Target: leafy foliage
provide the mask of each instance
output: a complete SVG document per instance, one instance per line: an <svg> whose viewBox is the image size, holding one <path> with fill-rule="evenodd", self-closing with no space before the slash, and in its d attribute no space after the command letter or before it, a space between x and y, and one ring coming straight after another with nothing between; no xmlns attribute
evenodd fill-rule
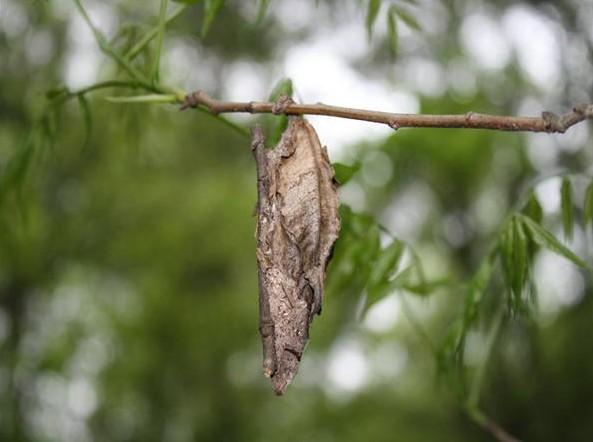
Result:
<svg viewBox="0 0 593 442"><path fill-rule="evenodd" d="M385 17L387 28L387 39L390 50L393 56L397 56L398 42L398 21L402 22L415 31L423 30L414 15L406 10L413 1L401 1L400 4L390 4L386 11ZM382 0L368 0L367 5L367 9L365 23L369 42L373 34L373 30L377 19L380 14L382 4Z"/></svg>
<svg viewBox="0 0 593 442"><path fill-rule="evenodd" d="M48 63L46 104L30 115L29 99L39 67L24 57L18 67L19 79L2 66L2 119L0 130L0 324L7 312L10 328L0 342L3 353L1 371L33 385L30 391L10 382L0 402L0 436L9 440L26 440L18 430L52 440L36 427L44 411L37 408L47 383L56 402L60 385L68 383L72 396L89 382L98 395L85 425L96 439L125 440L132 434L146 441L195 434L214 440L274 440L291 428L296 439L330 434L341 440L391 440L394 421L402 438L412 440L423 430L426 439L473 440L473 433L454 411L460 403L480 426L488 422L479 402L510 422L533 422L533 404L561 403L582 385L582 376L565 371L591 362L582 353L566 364L570 343L590 335L590 277L584 278L583 300L560 311L535 344L525 339L537 318L534 264L544 248L588 272L592 266L557 238L561 229L566 239L575 238L576 179L564 176L560 191L560 212L546 219L534 189L528 189L526 202L517 213L506 204L516 200L515 187L532 178L518 138L493 135L411 131L392 136L380 151L394 172L382 187L367 181L373 171L363 153L349 165L335 162L336 180L363 192L367 210L358 214L345 204L341 208L343 229L329 270L328 295L331 305L315 333L336 339L312 340L320 359L327 357L353 327L348 312L363 312L392 293L406 306L404 292L420 303L404 313L411 319L418 310L422 315L381 335L355 331L369 341L402 346L407 356L404 374L393 383L393 376L333 407L325 374L312 376L305 371L295 402L273 403L261 393L256 375L255 297L251 209L254 199L252 164L248 150L228 147L248 144L243 126L198 110L198 116L144 107L149 103L181 104L186 93L166 83L162 49L167 27L175 18L189 36L195 27L195 11L202 20L202 46L215 57L228 57L213 44L222 38L241 40L240 30L217 36L216 19L223 28L236 14L237 3L213 0L188 10L200 1L185 0L167 16L167 0L150 13L151 30L132 24L108 39L81 0L74 1L103 52L112 63L102 74L108 79L81 89L54 86L64 69L65 54L60 52ZM491 77L474 71L476 93L451 101L460 92L449 87L441 98L418 95L423 112L463 112L468 108L515 107L514 97L491 98ZM414 1L364 2L368 38L384 12L389 48L396 55L402 24L419 32L422 11ZM392 216L387 208L409 192L419 201L417 189L430 189L429 221L420 221L415 207L404 209L418 228L410 237L393 235L380 223ZM412 387L425 383L433 369L416 340L419 334L441 343L437 362L442 374L458 377L456 403L431 388ZM257 3L257 35L281 49L290 33L265 34L280 29L265 0ZM430 47L438 54L472 65L459 50L456 21ZM493 230L480 227L481 194L496 190ZM264 116L269 144L276 144L286 124L286 116ZM263 43L241 55L264 65L279 56ZM509 91L525 87L515 66L496 75ZM100 354L96 346L109 356L90 373L76 371L85 354ZM593 222L593 183L587 186L582 206L583 224L588 230ZM284 78L272 91L270 101L293 95L293 81ZM557 399L538 400L542 392L529 385L532 377L541 385L552 385ZM548 433L559 411L534 411ZM8 65L24 48L4 46L0 46ZM452 232L459 217L463 231L456 243L440 232ZM58 52L67 48L62 30L54 35ZM115 106L89 96L106 90ZM486 354L475 364L475 336ZM588 415L570 427L577 434L590 420ZM381 73L381 57L370 58L369 66ZM72 302L64 293L78 293L83 301ZM572 415L591 408L577 403ZM522 346L519 357L512 354L514 344ZM65 26L60 20L37 26ZM514 158L504 168L496 160ZM491 154L493 145L501 152L500 159ZM437 425L416 426L417 419ZM81 153L80 145L98 147ZM507 176L489 174L502 168ZM44 318L34 316L39 304ZM518 390L528 399L511 396ZM423 351L434 357L433 347Z"/></svg>

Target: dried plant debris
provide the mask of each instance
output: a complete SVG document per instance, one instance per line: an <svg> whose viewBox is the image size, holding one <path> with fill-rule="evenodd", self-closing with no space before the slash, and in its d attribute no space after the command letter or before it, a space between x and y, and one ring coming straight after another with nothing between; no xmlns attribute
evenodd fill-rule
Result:
<svg viewBox="0 0 593 442"><path fill-rule="evenodd" d="M328 158L326 148L321 145L313 127L302 117L290 116L288 125L275 149L266 149L262 130L258 126L253 130L252 149L257 163L258 189L257 256L259 274L260 331L263 345L263 372L271 381L276 394L282 395L297 372L300 360L309 336L309 327L314 315L321 312L326 267L340 227L338 208L339 203L334 178L334 172Z"/></svg>

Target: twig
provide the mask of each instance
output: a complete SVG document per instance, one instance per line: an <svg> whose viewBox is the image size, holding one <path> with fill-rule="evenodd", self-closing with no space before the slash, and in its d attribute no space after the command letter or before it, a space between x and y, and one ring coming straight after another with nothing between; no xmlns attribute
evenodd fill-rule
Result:
<svg viewBox="0 0 593 442"><path fill-rule="evenodd" d="M569 112L560 116L550 112L543 112L540 117L522 117L481 114L472 112L454 115L403 114L332 106L320 103L314 104L302 104L294 103L284 106L280 106L273 102L230 102L214 99L201 90L187 95L181 109L194 108L200 106L217 115L221 113L267 113L293 115L307 114L312 115L321 115L366 121L385 124L395 130L403 127L446 128L462 128L485 129L508 131L524 131L554 133L563 133L570 127L587 119L593 119L593 104L581 104L576 106Z"/></svg>
<svg viewBox="0 0 593 442"><path fill-rule="evenodd" d="M510 434L505 430L496 422L476 408L466 408L467 412L474 422L487 431L499 442L520 442L520 439L518 439L514 436Z"/></svg>
<svg viewBox="0 0 593 442"><path fill-rule="evenodd" d="M472 406L477 406L479 401L479 397L484 380L490 357L499 334L500 328L504 318L504 312L503 308L499 308L492 322L485 345L486 347L486 353L484 359L478 368L473 380L468 397L468 403Z"/></svg>
<svg viewBox="0 0 593 442"><path fill-rule="evenodd" d="M151 72L151 79L154 83L158 83L160 74L160 64L161 54L167 17L166 17L168 2L168 0L161 0L160 3L158 24L157 41L155 54L153 58L153 64Z"/></svg>
<svg viewBox="0 0 593 442"><path fill-rule="evenodd" d="M127 52L123 57L131 62L137 55L141 53L150 42L158 35L160 28L160 23L157 26L146 33L142 39ZM177 9L170 15L165 19L165 25L167 24L176 18L183 12L184 12L188 5L184 4Z"/></svg>

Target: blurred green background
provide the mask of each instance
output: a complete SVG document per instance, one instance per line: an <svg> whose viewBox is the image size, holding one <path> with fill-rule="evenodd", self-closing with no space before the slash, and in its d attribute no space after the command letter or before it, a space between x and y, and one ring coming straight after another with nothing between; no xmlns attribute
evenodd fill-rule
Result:
<svg viewBox="0 0 593 442"><path fill-rule="evenodd" d="M456 288L475 272L506 214L534 187L544 209L546 227L560 233L558 173L570 172L575 194L575 233L568 245L591 263L591 234L578 221L593 162L589 124L583 124L560 136L435 129L390 131L370 125L318 117L313 120L334 161L362 164L354 179L340 189L342 200L356 211L373 214L387 229L416 248L429 277L456 282L423 297L402 290L387 295L366 310L360 308L364 293L356 277L360 255L344 253L343 237L330 271L323 314L315 320L299 374L284 397L275 397L260 369L254 229L255 170L248 139L211 116L193 111L180 113L175 106L113 104L102 99L108 92L88 96L93 126L75 99L52 114L45 114L46 92L63 84L74 89L121 75L99 51L71 1L2 0L0 7L0 174L9 177L9 160L19 155L28 166L16 184L7 178L0 183L0 441L487 441L493 438L464 413L455 376L439 376L435 353L462 309L465 290ZM275 0L263 21L256 25L257 1L227 1L206 37L201 39L202 5L192 6L168 26L163 52L162 81L186 90L202 88L214 96L245 100L264 100L280 77L292 75L297 99L378 109L378 95L393 101L396 110L435 113L481 112L537 115L543 108L561 113L577 102L592 102L593 1L385 1L370 41L365 31L365 2ZM526 441L593 441L593 299L591 275L546 252L537 252L532 269L540 294L530 318L507 318L486 367L480 408L511 433ZM156 24L158 1L86 1L92 19L122 49ZM502 289L495 281L480 316L484 319L468 337L464 366L470 375L484 361L486 326ZM383 11L392 3L416 18L420 31L411 20L398 19L397 55L390 49ZM238 116L229 118L246 127L262 118ZM149 53L139 63L151 64Z"/></svg>

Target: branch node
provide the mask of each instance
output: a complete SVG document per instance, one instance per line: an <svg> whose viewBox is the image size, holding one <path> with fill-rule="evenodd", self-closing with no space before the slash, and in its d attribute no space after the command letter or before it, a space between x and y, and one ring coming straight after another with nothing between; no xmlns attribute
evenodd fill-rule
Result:
<svg viewBox="0 0 593 442"><path fill-rule="evenodd" d="M285 114L287 110L294 102L290 96L285 95L281 95L273 104L272 108L272 112L274 115Z"/></svg>
<svg viewBox="0 0 593 442"><path fill-rule="evenodd" d="M468 123L471 122L472 119L475 115L476 114L472 111L470 111L465 114L465 118Z"/></svg>
<svg viewBox="0 0 593 442"><path fill-rule="evenodd" d="M397 131L401 126L398 122L398 121L391 119L388 123L389 127L393 129L395 131Z"/></svg>
<svg viewBox="0 0 593 442"><path fill-rule="evenodd" d="M561 121L560 117L556 114L552 112L544 111L541 115L545 125L546 132L558 132L563 133L565 132L565 128Z"/></svg>
<svg viewBox="0 0 593 442"><path fill-rule="evenodd" d="M185 97L184 101L180 107L180 111L183 111L189 108L196 108L200 103L200 91L195 91L185 96Z"/></svg>

